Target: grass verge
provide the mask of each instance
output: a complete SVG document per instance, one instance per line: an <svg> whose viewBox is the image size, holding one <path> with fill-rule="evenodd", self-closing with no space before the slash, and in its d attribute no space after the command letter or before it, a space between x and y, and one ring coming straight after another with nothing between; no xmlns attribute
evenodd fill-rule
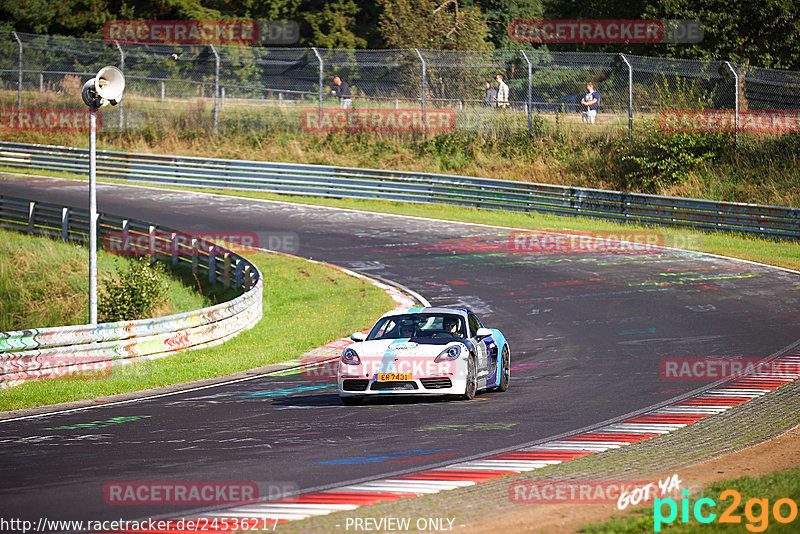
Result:
<svg viewBox="0 0 800 534"><path fill-rule="evenodd" d="M265 282L263 305L264 317L255 327L216 347L181 353L149 362L113 367L110 376L93 380L45 380L23 384L0 393L0 411L4 411L86 399L170 385L199 379L220 376L294 358L311 349L342 336L369 326L377 315L393 307L394 303L387 294L367 281L349 276L329 266L310 263L300 259L264 253L247 255L262 272Z"/></svg>
<svg viewBox="0 0 800 534"><path fill-rule="evenodd" d="M690 496L687 504L689 521L684 523L682 515L683 502L675 502L676 516L672 521L667 521L671 512L669 504L639 508L606 522L587 525L580 531L593 534L610 533L668 532L679 534L703 534L709 532L759 532L763 531L793 533L797 532L797 503L800 498L800 469L791 469L772 473L762 477L745 477L713 483L704 488L701 496ZM700 498L710 499L717 505L711 508L706 500L700 511L705 518L714 515L713 521L700 523L694 515L695 505ZM785 522L777 521L774 506L781 499L790 499L794 504L790 505L784 500L778 510L782 518L792 520ZM723 522L722 515L729 512L730 522ZM660 518L657 531L655 521L656 515Z"/></svg>
<svg viewBox="0 0 800 534"><path fill-rule="evenodd" d="M32 236L13 231L0 229L0 331L82 324L89 323L89 250L83 246L39 236ZM162 316L201 308L233 296L220 293L216 287L197 286L197 282L183 272L173 272L161 277L166 284L166 301L155 311L154 316ZM98 276L100 280L116 278L117 269L124 269L129 260L98 250Z"/></svg>

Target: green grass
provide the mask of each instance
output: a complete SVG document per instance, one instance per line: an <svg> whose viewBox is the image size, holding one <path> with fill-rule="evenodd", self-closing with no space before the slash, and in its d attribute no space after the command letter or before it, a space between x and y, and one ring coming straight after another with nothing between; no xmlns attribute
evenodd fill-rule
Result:
<svg viewBox="0 0 800 534"><path fill-rule="evenodd" d="M285 256L258 253L248 256L260 269L265 279L263 305L264 317L255 327L216 347L181 353L145 363L113 367L109 377L95 380L48 380L26 383L0 392L0 411L85 399L151 388L228 374L294 358L311 349L343 336L370 326L377 315L393 307L394 303L387 294L366 281L349 276L332 267Z"/></svg>
<svg viewBox="0 0 800 534"><path fill-rule="evenodd" d="M0 229L0 331L84 324L89 321L89 256L88 249L79 245L43 237L31 236L14 231ZM230 292L222 294L217 287L211 289L202 284L198 289L196 282L183 271L162 277L167 283L166 302L153 312L156 317L205 307L230 296ZM115 278L117 269L124 269L129 260L100 250L98 254L98 280Z"/></svg>
<svg viewBox="0 0 800 534"><path fill-rule="evenodd" d="M664 517L659 531L680 534L702 534L710 532L759 532L796 533L800 524L800 518L796 513L794 520L785 524L775 520L773 513L774 504L780 499L788 498L794 501L795 505L800 501L800 469L790 469L772 473L762 477L744 477L732 480L719 481L705 487L700 496L695 495L689 496L689 521L683 524L681 512L682 503L676 500L677 517L671 522L665 523L670 511L669 505L664 504L659 507ZM618 516L607 522L588 525L582 528L581 532L596 534L607 533L637 533L654 532L654 506L634 509L627 514ZM710 508L707 504L702 507L702 512L706 517L711 513L716 514L715 520L708 524L702 524L695 519L692 512L695 502L700 498L710 498L716 503L716 507ZM740 518L740 523L720 523L721 515L730 508L730 518ZM760 504L750 503L751 499L761 500L766 498L769 510L762 509ZM734 507L735 501L734 494L729 493L721 496L727 490L737 490L740 496L739 505ZM780 510L784 517L790 517L791 509L785 503Z"/></svg>

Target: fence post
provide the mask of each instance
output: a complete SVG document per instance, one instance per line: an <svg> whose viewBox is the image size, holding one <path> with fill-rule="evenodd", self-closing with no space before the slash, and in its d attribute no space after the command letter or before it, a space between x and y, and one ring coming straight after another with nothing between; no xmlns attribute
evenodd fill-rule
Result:
<svg viewBox="0 0 800 534"><path fill-rule="evenodd" d="M19 47L18 72L18 109L21 110L22 108L22 97L23 75L23 44L16 32L12 32L12 34L18 43Z"/></svg>
<svg viewBox="0 0 800 534"><path fill-rule="evenodd" d="M322 122L323 108L323 95L324 73L324 62L321 56L318 52L316 47L311 47L318 60L319 66L319 78L318 101L318 125L321 129ZM280 104L280 98L281 94L279 92L279 106Z"/></svg>
<svg viewBox="0 0 800 534"><path fill-rule="evenodd" d="M528 72L528 84L527 101L528 129L529 135L532 131L532 64L524 50L522 50L523 57L526 60Z"/></svg>
<svg viewBox="0 0 800 534"><path fill-rule="evenodd" d="M120 59L119 68L124 74L125 64L125 57L124 52L121 47L119 43L115 40L114 42L120 54ZM123 107L124 103L121 99L118 103L119 109L119 128L122 129L124 128L124 118Z"/></svg>
<svg viewBox="0 0 800 534"><path fill-rule="evenodd" d="M215 80L214 84L215 88L214 105L214 119L213 132L216 136L218 133L219 100L219 83L220 61L220 57L217 52L213 44L209 45L215 57Z"/></svg>
<svg viewBox="0 0 800 534"><path fill-rule="evenodd" d="M166 82L162 81L161 82L160 102L163 103L165 99L165 83Z"/></svg>
<svg viewBox="0 0 800 534"><path fill-rule="evenodd" d="M422 55L419 50L415 47L415 51L421 62L422 66L422 74L421 97L422 125L422 130L425 131L426 127L426 63Z"/></svg>
<svg viewBox="0 0 800 534"><path fill-rule="evenodd" d="M628 133L629 141L632 141L632 137L633 129L632 125L633 103L633 71L631 63L628 60L623 53L619 53L620 56L628 68Z"/></svg>
<svg viewBox="0 0 800 534"><path fill-rule="evenodd" d="M725 61L726 66L730 69L734 77L734 92L735 100L734 98L735 108L735 144L738 148L739 140L739 76L736 70L733 66L730 61Z"/></svg>

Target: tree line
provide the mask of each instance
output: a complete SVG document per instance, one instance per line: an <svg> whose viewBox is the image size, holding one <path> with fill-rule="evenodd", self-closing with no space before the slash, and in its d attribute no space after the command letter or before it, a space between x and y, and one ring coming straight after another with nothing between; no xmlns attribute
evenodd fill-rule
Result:
<svg viewBox="0 0 800 534"><path fill-rule="evenodd" d="M300 25L300 40L295 46L314 46L326 48L412 48L462 50L516 49L522 48L593 52L622 52L651 56L730 61L762 67L800 70L800 54L796 53L800 32L800 4L783 0L643 0L481 0L220 0L27 0L23 2L0 2L0 29L34 33L95 38L102 38L104 23L113 20L201 20L234 19L293 20ZM705 38L697 44L569 44L528 45L511 42L507 33L508 24L515 19L672 19L701 21L705 30Z"/></svg>

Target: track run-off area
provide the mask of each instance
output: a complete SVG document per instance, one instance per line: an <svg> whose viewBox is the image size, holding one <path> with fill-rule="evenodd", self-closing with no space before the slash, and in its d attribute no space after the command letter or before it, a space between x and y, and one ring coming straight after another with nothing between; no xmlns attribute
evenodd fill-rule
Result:
<svg viewBox="0 0 800 534"><path fill-rule="evenodd" d="M780 353L797 342L800 307L800 277L797 273L748 262L677 250L543 250L527 246L535 232L325 207L104 183L98 185L98 210L191 232L256 233L263 248L280 248L280 236L292 235L292 254L329 263L413 289L435 306L470 307L487 326L501 329L509 341L512 357L511 387L507 393L482 393L473 401L378 399L357 407L345 407L338 398L334 380L315 380L301 373L268 376L121 404L0 422L0 516L36 521L43 516L52 519L101 520L196 516L204 511L196 506L116 505L107 503L106 485L122 481L247 481L261 488L289 488L292 493L307 493L443 466L541 442L633 415L707 385L714 380L676 381L664 375L664 361L699 358L762 358ZM87 182L38 177L0 176L0 194L78 207L88 204Z"/></svg>

